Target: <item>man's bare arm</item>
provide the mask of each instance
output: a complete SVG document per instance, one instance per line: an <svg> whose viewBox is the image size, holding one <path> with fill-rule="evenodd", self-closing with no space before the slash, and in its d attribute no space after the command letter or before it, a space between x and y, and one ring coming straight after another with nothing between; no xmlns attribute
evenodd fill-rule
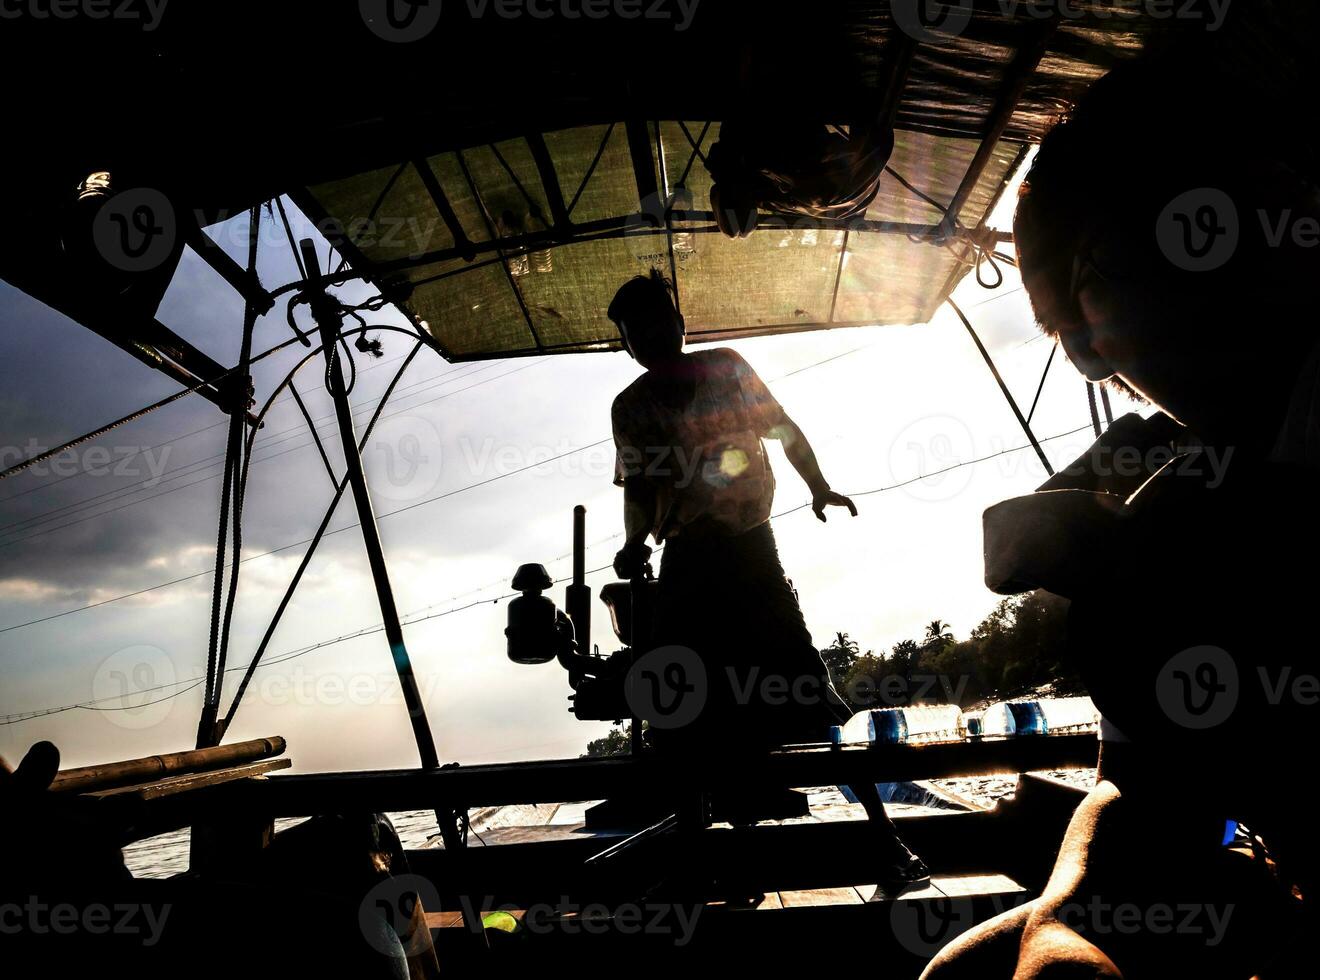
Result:
<svg viewBox="0 0 1320 980"><path fill-rule="evenodd" d="M822 473L815 453L805 435L792 419L785 415L767 435L780 440L790 462L812 492L812 509L820 521L826 521L824 510L826 506L846 506L853 517L857 515L856 507L850 499L831 490Z"/></svg>
<svg viewBox="0 0 1320 980"><path fill-rule="evenodd" d="M617 553L614 563L615 573L622 578L631 578L639 574L650 553L650 549L644 542L651 529L655 511L655 488L642 476L632 476L624 481L624 523L626 540L622 549Z"/></svg>

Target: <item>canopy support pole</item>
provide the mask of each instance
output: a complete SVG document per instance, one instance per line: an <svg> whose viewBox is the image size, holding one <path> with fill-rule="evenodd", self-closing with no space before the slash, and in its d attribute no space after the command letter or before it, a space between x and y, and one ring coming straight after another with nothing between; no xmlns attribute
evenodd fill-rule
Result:
<svg viewBox="0 0 1320 980"><path fill-rule="evenodd" d="M962 322L977 347L1024 432L1049 476L1053 476L1055 472L1032 429L1026 417L1022 413L991 357L969 320L961 309L952 299L951 297L945 300Z"/></svg>
<svg viewBox="0 0 1320 980"><path fill-rule="evenodd" d="M949 204L945 218L941 226L942 237L947 237L955 231L960 213L979 182L1009 124L1026 87L1047 50L1048 43L1058 23L1058 14L1030 27L1031 33L1005 70L1003 84L990 119L989 127L957 191Z"/></svg>
<svg viewBox="0 0 1320 980"><path fill-rule="evenodd" d="M390 579L359 448L339 352L341 319L337 303L322 290L309 290L309 306L319 329L328 371L328 379L345 461L345 477L352 491L385 631L408 711L423 770L434 771L440 768L437 750L403 635L401 622ZM459 828L459 810L436 809L435 813L445 849L457 857L466 846ZM300 245L307 274L312 280L320 275L319 259L312 239L302 239ZM484 945L485 939L479 912L466 901L462 912L465 924Z"/></svg>
<svg viewBox="0 0 1320 980"><path fill-rule="evenodd" d="M195 220L186 219L186 241L203 261L218 274L256 310L259 316L266 315L274 305L274 298L262 285L255 271L242 267L210 237Z"/></svg>
<svg viewBox="0 0 1320 980"><path fill-rule="evenodd" d="M423 769L439 769L438 755L406 646L360 453L338 349L341 320L335 304L322 290L310 294L310 307L320 332L345 463L346 475L356 505L366 552L386 633L410 718ZM319 275L319 259L311 239L302 239L301 246L304 263L311 278Z"/></svg>

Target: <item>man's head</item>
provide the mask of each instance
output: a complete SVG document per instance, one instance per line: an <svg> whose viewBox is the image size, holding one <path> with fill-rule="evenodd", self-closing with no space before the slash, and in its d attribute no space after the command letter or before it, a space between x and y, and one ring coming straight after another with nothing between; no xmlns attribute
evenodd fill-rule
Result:
<svg viewBox="0 0 1320 980"><path fill-rule="evenodd" d="M648 370L673 361L682 353L685 339L685 324L674 303L673 285L654 267L648 276L633 277L619 289L609 307L607 315L620 330L625 348L636 361Z"/></svg>
<svg viewBox="0 0 1320 980"><path fill-rule="evenodd" d="M1320 338L1306 305L1320 265L1320 248L1303 247L1293 235L1297 222L1320 215L1310 147L1293 138L1301 126L1280 104L1219 62L1183 54L1126 65L1097 83L1069 119L1047 135L1023 186L1013 227L1023 278L1041 327L1060 340L1072 363L1091 380L1121 382L1208 437L1222 436L1241 404L1233 395L1244 390L1257 400L1288 389L1300 352Z"/></svg>

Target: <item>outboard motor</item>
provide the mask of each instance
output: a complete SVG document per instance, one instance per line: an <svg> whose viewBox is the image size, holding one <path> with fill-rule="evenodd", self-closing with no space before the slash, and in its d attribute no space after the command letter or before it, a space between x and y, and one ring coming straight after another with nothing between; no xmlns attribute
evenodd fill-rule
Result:
<svg viewBox="0 0 1320 980"><path fill-rule="evenodd" d="M542 593L554 585L545 567L540 564L524 564L519 568L512 581L512 587L522 594L510 602L508 612L508 625L505 631L508 643L507 653L510 660L516 664L534 665L547 663L557 658L562 648L573 643L573 629L569 618L557 609L553 600Z"/></svg>
<svg viewBox="0 0 1320 980"><path fill-rule="evenodd" d="M573 714L581 720L619 721L631 715L623 687L633 659L631 649L620 650L608 658L593 654L590 645L590 589L585 583L585 508L579 505L574 511L573 555L574 569L572 582L566 590L567 613L558 609L552 599L544 593L555 584L543 564L526 564L519 567L511 586L521 594L509 603L506 637L508 658L516 664L537 665L556 660L568 671ZM628 584L617 583L604 589L614 598L617 585L628 591ZM620 625L615 606L608 600L617 633Z"/></svg>

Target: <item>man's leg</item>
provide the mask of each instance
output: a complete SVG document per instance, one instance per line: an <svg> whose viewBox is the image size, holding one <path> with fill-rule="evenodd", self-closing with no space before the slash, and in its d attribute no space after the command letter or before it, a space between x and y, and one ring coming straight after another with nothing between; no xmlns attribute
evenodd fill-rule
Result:
<svg viewBox="0 0 1320 980"><path fill-rule="evenodd" d="M931 961L921 975L922 980L1010 980L1016 971L1023 930L1032 912L1034 902L1013 908L968 930L946 945Z"/></svg>
<svg viewBox="0 0 1320 980"><path fill-rule="evenodd" d="M1297 921L1297 906L1262 861L1225 847L1199 832L1196 801L1124 796L1111 782L1101 781L1074 813L1048 883L1025 923L1016 978L1092 976L1161 976L1161 964L1176 963L1187 976L1250 977L1268 964Z"/></svg>

